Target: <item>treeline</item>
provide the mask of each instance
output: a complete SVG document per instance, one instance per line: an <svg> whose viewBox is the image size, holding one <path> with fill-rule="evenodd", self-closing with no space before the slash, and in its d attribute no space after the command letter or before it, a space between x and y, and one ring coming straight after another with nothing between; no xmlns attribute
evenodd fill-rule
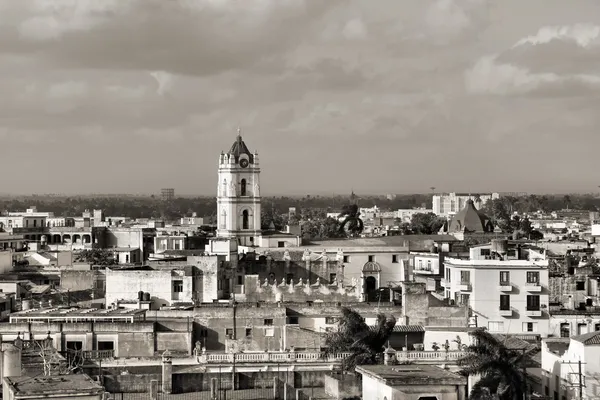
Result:
<svg viewBox="0 0 600 400"><path fill-rule="evenodd" d="M55 216L80 216L85 210L102 209L107 216L125 216L133 218L157 218L176 219L182 216L190 216L194 213L201 217L211 217L216 220L216 197L178 197L169 202L164 202L158 197L153 196L141 197L132 196L124 197L99 196L95 197L87 196L53 197L30 196L0 199L0 211L22 211L34 205L40 211L54 212ZM275 197L263 197L262 202L263 213L270 214L280 226L280 216L287 214L290 207L295 207L299 219L311 219L323 217L328 212L337 212L350 202L349 196L307 196L301 198L281 196ZM567 208L594 211L600 210L600 198L590 194L574 195L532 195L520 197L501 197L501 203L508 212L528 213L540 210L548 212ZM383 210L409 209L419 207L431 208L431 194L415 194L411 195L399 195L392 199L381 196L358 196L357 201L361 207L371 207L376 205Z"/></svg>

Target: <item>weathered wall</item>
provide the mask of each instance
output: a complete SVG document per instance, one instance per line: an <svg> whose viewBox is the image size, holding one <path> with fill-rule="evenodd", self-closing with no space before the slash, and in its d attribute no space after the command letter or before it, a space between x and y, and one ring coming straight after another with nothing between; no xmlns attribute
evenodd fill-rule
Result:
<svg viewBox="0 0 600 400"><path fill-rule="evenodd" d="M164 352L166 350L173 352L179 352L183 353L192 354L192 331L188 332L156 332L156 351L160 353Z"/></svg>

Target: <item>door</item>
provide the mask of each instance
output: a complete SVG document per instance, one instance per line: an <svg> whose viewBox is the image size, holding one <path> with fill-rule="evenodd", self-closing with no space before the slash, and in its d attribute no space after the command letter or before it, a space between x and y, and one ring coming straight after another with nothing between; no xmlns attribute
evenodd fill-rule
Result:
<svg viewBox="0 0 600 400"><path fill-rule="evenodd" d="M365 279L365 296L368 302L369 301L377 301L376 297L377 281L375 277L371 276L370 276Z"/></svg>

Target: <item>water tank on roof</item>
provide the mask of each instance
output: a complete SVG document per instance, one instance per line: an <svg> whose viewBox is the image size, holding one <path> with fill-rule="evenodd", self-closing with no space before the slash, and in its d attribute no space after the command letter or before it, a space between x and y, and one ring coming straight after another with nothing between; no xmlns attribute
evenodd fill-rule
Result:
<svg viewBox="0 0 600 400"><path fill-rule="evenodd" d="M32 300L26 299L24 300L22 300L22 310L28 310L32 308L31 301Z"/></svg>
<svg viewBox="0 0 600 400"><path fill-rule="evenodd" d="M21 350L17 347L9 343L3 345L2 358L3 376L8 377L14 377L21 376Z"/></svg>
<svg viewBox="0 0 600 400"><path fill-rule="evenodd" d="M506 254L508 249L508 240L504 239L492 239L491 244L491 251L494 252L501 254Z"/></svg>
<svg viewBox="0 0 600 400"><path fill-rule="evenodd" d="M144 292L143 291L139 291L138 294L138 299L139 301L143 301L144 296Z"/></svg>
<svg viewBox="0 0 600 400"><path fill-rule="evenodd" d="M143 294L143 300L146 301L150 301L150 293L146 292L144 293Z"/></svg>

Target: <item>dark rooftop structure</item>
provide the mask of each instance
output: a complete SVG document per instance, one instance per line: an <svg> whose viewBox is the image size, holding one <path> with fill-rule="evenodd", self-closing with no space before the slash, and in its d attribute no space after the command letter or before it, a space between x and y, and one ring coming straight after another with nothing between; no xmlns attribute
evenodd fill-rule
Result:
<svg viewBox="0 0 600 400"><path fill-rule="evenodd" d="M456 232L473 233L490 233L494 231L494 225L490 218L483 213L476 209L473 200L469 199L466 203L465 207L452 218L448 227L448 232L452 233Z"/></svg>
<svg viewBox="0 0 600 400"><path fill-rule="evenodd" d="M574 340L582 343L587 346L592 345L600 345L600 331L595 331L572 337L572 340Z"/></svg>
<svg viewBox="0 0 600 400"><path fill-rule="evenodd" d="M250 163L254 163L254 156L248 148L243 140L241 135L239 134L238 135L236 140L233 144L231 148L228 153L229 154L235 157L236 162L238 162L240 155L244 154L248 156ZM239 133L239 129L238 132Z"/></svg>
<svg viewBox="0 0 600 400"><path fill-rule="evenodd" d="M58 397L62 399L71 397L71 396L79 398L86 395L87 400L95 398L101 399L105 389L88 376L83 374L73 374L73 375L28 377L26 376L16 377L4 377L4 385L13 396L12 399L27 399Z"/></svg>
<svg viewBox="0 0 600 400"><path fill-rule="evenodd" d="M467 378L433 365L364 365L356 368L356 371L364 375L367 375L384 383L389 386L423 385L450 386L460 386L467 385Z"/></svg>

